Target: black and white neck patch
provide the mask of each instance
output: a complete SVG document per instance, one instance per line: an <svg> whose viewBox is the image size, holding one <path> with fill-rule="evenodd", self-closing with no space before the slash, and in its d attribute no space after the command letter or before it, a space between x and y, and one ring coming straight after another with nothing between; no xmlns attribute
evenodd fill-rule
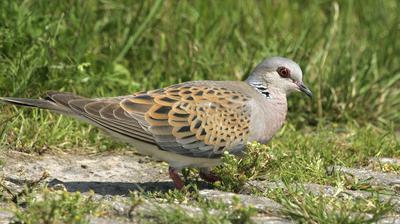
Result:
<svg viewBox="0 0 400 224"><path fill-rule="evenodd" d="M248 84L250 84L250 85L256 89L256 90L267 98L271 98L270 94L268 90L267 86L266 86L259 82L253 82Z"/></svg>

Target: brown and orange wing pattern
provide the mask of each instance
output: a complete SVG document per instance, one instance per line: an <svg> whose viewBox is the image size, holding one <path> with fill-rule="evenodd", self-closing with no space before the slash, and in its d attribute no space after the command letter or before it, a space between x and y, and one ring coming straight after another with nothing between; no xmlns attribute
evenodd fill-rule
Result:
<svg viewBox="0 0 400 224"><path fill-rule="evenodd" d="M207 157L211 158L220 156L226 150L234 153L241 150L246 143L249 133L250 113L247 102L251 99L243 93L222 87L212 86L207 86L200 84L192 83L176 85L162 89L141 93L125 99L120 102L121 108L130 115L137 120L144 129L153 135L155 141L162 149L183 155L187 155L197 157Z"/></svg>

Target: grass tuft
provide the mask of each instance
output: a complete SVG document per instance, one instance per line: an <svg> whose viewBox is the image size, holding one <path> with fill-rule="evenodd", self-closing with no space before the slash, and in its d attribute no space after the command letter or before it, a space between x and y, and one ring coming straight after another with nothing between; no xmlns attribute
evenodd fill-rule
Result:
<svg viewBox="0 0 400 224"><path fill-rule="evenodd" d="M141 214L143 224L144 223L177 223L190 223L199 224L204 223L217 224L222 223L243 224L241 223L247 224L254 223L251 218L256 214L256 210L253 207L244 205L235 197L231 205L227 205L221 202L211 202L203 201L196 204L200 209L200 211L172 205L166 207L158 206L154 210Z"/></svg>
<svg viewBox="0 0 400 224"><path fill-rule="evenodd" d="M283 213L295 220L301 223L374 223L392 213L393 209L393 204L390 202L382 202L379 197L379 195L374 195L368 198L355 198L349 197L345 198L329 197L322 195L316 195L307 191L297 189L295 190L289 187L285 190L279 189L274 190L269 193L269 196L278 202L283 205L284 209Z"/></svg>
<svg viewBox="0 0 400 224"><path fill-rule="evenodd" d="M19 207L16 209L13 223L23 223L27 224L42 223L89 223L88 216L90 215L94 215L98 206L96 203L91 200L91 197L84 198L80 193L72 193L56 191L50 191L45 189L39 193L41 194L35 194L39 192L34 192L26 196L24 208Z"/></svg>
<svg viewBox="0 0 400 224"><path fill-rule="evenodd" d="M221 182L220 180L213 185L222 190L227 191L239 192L246 183L251 180L260 179L264 179L268 171L267 168L272 156L268 155L269 147L265 145L255 142L248 144L246 154L241 158L239 158L226 152L222 158L223 165L214 170L215 174L221 178Z"/></svg>

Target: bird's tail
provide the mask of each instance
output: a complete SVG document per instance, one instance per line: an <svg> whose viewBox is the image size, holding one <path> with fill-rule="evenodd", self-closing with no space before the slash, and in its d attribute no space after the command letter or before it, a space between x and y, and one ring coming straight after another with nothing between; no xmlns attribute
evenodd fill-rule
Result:
<svg viewBox="0 0 400 224"><path fill-rule="evenodd" d="M74 115L68 103L70 100L77 99L82 99L83 97L78 96L71 93L66 93L60 92L50 91L41 99L18 98L10 97L0 97L0 102L17 105L19 106L32 107L51 110L59 113L69 115Z"/></svg>
<svg viewBox="0 0 400 224"><path fill-rule="evenodd" d="M155 145L153 137L145 130L143 128L140 123L131 116L120 106L120 101L124 99L120 97L112 98L104 98L90 99L75 95L71 93L55 92L48 92L42 99L12 98L14 97L0 97L0 102L3 102L20 106L32 107L37 108L46 109L75 118L92 124L113 136L128 142L132 142L133 140L137 140Z"/></svg>

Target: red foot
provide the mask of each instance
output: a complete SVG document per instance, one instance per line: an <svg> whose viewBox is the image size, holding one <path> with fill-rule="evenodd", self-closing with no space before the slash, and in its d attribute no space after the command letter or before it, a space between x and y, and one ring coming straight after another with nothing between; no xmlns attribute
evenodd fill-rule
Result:
<svg viewBox="0 0 400 224"><path fill-rule="evenodd" d="M205 181L211 183L213 183L221 180L222 179L210 171L208 170L200 169L200 171L199 176Z"/></svg>
<svg viewBox="0 0 400 224"><path fill-rule="evenodd" d="M183 189L184 185L184 183L181 178L176 169L172 167L169 167L169 175L172 180L173 180L175 187L176 188L180 190Z"/></svg>

